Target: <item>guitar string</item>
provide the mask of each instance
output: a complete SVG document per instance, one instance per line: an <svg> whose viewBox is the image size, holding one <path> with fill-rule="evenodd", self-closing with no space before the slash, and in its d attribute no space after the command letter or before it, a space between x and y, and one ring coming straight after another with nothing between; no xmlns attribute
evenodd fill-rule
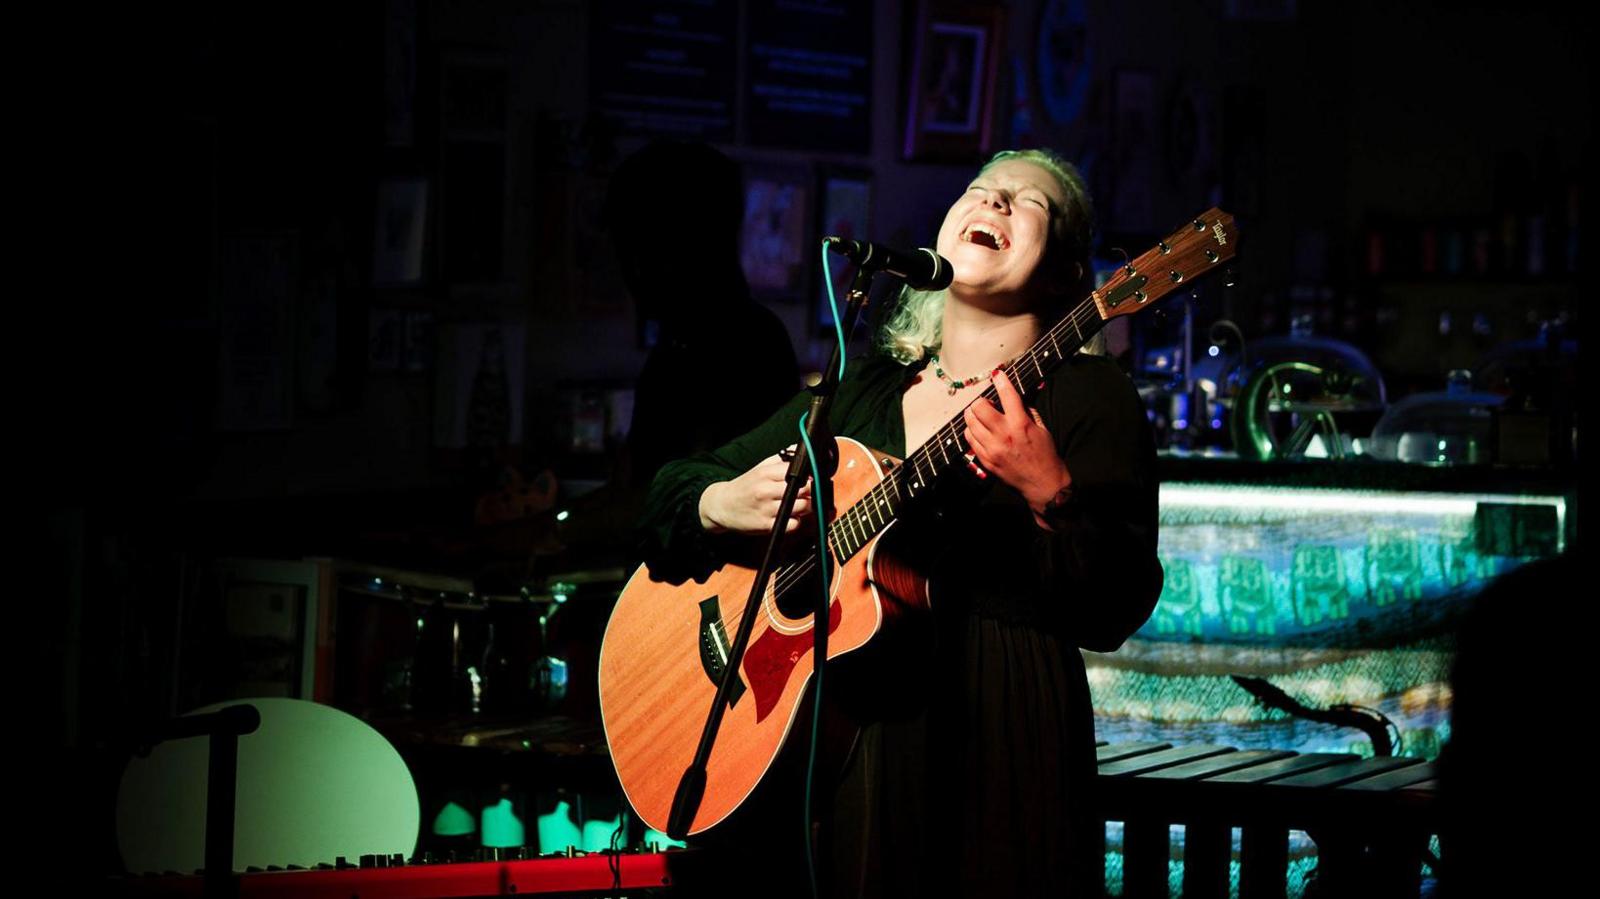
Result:
<svg viewBox="0 0 1600 899"><path fill-rule="evenodd" d="M839 544L833 534L848 538L850 528L855 527L862 539L843 559L852 558L888 522L872 523L869 500L880 505L898 506L900 490L896 489L891 499L885 485L899 484L899 473L911 469L920 473L919 459L926 459L928 473L909 493L914 497L916 489L924 489L953 464L943 446L954 445L964 454L965 448L964 410L980 400L991 401L999 397L992 383L964 409L962 414L954 417L920 445L895 472L878 483L828 527L830 549L835 551ZM1052 349L1056 358L1049 363L1052 367L1066 355L1061 352L1059 337L1065 337L1065 327L1071 324L1080 345L1085 341L1084 326L1101 319L1092 295L1050 329L1025 352L1002 367L1015 382L1022 362L1032 362L1040 379L1045 375L1044 367L1036 356L1047 341L1051 346L1042 355L1048 360ZM814 552L801 561L781 568L771 589L771 598L776 599L810 576L816 567ZM935 447L943 459L943 467L933 457Z"/></svg>
<svg viewBox="0 0 1600 899"><path fill-rule="evenodd" d="M922 444L895 473L877 484L829 527L830 537L836 532L854 545L844 558L848 559L868 542L887 522L873 523L870 512L873 505L889 505L894 512L901 501L899 472L911 470L919 474L919 481L905 492L914 496L917 489L924 489L953 463L945 447L956 446L959 456L965 453L964 416L956 416ZM1065 336L1065 326L1071 325L1081 346L1084 339L1083 326L1100 318L1092 298L1080 305L1048 331L1026 352L1003 367L1015 381L1023 363L1031 362L1042 379L1045 370L1038 357L1049 359L1052 348L1058 361L1062 356L1059 337ZM810 576L815 567L812 555L803 561L785 568L775 583L773 597L781 596L801 580ZM999 395L991 383L973 402L996 399ZM829 539L836 551L840 541ZM933 455L937 448L942 464ZM1050 348L1040 352L1048 341ZM857 535L861 536L859 543L852 538ZM894 487L892 496L886 487ZM925 466L928 474L922 475Z"/></svg>

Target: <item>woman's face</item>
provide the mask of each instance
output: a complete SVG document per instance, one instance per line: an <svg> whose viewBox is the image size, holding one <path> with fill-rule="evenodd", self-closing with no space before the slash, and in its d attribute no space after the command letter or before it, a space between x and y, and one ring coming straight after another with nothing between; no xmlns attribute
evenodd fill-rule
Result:
<svg viewBox="0 0 1600 899"><path fill-rule="evenodd" d="M1046 263L1055 220L1064 213L1067 198L1059 182L1047 169L1026 160L1008 159L992 165L979 174L949 210L938 234L937 251L952 263L954 278L952 290L966 296L987 295L1019 298L1026 302L1046 293L1052 273Z"/></svg>

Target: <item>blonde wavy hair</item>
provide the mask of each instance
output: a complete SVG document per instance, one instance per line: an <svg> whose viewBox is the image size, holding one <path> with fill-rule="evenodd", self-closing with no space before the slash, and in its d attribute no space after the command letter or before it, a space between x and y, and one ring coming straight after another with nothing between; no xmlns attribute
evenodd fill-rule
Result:
<svg viewBox="0 0 1600 899"><path fill-rule="evenodd" d="M1064 314L1068 302L1086 295L1093 286L1093 276L1088 257L1093 237L1093 206L1084 179L1075 166L1058 154L1048 149L1023 149L997 152L980 170L979 175L1002 161L1019 160L1035 164L1049 172L1056 178L1066 197L1066 207L1053 224L1053 244L1049 251L1052 258L1067 253L1067 261L1078 263L1080 278L1067 290L1053 298L1054 302L1044 311L1048 327L1056 316ZM942 317L946 296L944 291L922 291L903 287L895 309L881 327L878 337L878 348L904 365L913 364L939 348L942 342ZM1104 335L1098 333L1079 351L1104 354Z"/></svg>

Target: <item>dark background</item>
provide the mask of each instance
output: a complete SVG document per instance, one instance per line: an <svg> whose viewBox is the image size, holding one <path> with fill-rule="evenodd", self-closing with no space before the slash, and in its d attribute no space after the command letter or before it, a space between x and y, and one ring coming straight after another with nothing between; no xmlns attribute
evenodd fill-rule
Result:
<svg viewBox="0 0 1600 899"><path fill-rule="evenodd" d="M96 803L122 739L141 723L179 712L171 660L178 574L193 557L333 555L344 547L343 525L393 513L397 528L459 516L501 461L588 478L604 475L604 460L575 459L563 449L573 395L628 384L644 359L639 326L592 224L610 170L645 139L604 116L592 86L621 48L597 43L601 22L639 13L636 4L417 1L413 3L231 3L213 8L96 12L34 28L39 60L18 80L38 162L12 171L30 209L22 265L39 283L14 287L17 434L29 556L44 553L43 584L17 606L27 725L49 785L76 783ZM1564 312L1577 322L1579 213L1588 203L1590 71L1582 28L1556 3L1087 2L1088 93L1075 119L1055 122L1038 96L1039 24L1053 5L1017 0L1005 12L992 143L1053 146L1084 167L1104 214L1117 200L1114 84L1122 70L1151 74L1157 132L1132 170L1153 199L1147 224L1101 220L1105 243L1137 251L1212 203L1237 215L1244 241L1234 289L1203 294L1202 315L1235 319L1250 337L1285 333L1294 314L1374 355L1397 396L1441 386L1446 372ZM873 5L864 133L824 150L767 142L749 108L748 36L766 5L733 2L731 70L731 119L712 142L748 168L868 173L873 190L871 237L896 246L930 244L943 212L981 158L906 161L901 155L916 3ZM514 322L526 335L521 439L479 455L439 445L440 372L430 339L455 323ZM376 197L384 179L424 177L431 187L422 281L399 288L373 284ZM771 303L789 325L803 370L821 367L828 344L815 330L814 273L800 296ZM1490 239L1486 271L1427 269L1423 245L1453 233ZM394 42L414 48L409 143L387 136ZM392 367L371 361L374 321L417 321L417 354ZM1439 312L1490 322L1489 334L1439 334ZM238 384L272 384L272 402L239 409ZM1153 345L1173 338L1171 321L1141 323ZM1190 130L1175 103L1192 94L1201 120ZM1539 271L1527 261L1533 232L1546 242ZM685 244L683 278L694 277L694 247ZM229 382L243 364L258 378Z"/></svg>

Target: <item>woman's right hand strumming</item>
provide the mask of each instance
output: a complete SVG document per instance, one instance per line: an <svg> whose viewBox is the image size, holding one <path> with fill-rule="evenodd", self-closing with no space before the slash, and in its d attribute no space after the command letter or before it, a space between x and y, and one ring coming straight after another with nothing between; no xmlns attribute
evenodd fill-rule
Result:
<svg viewBox="0 0 1600 899"><path fill-rule="evenodd" d="M785 489L785 476L790 465L784 453L766 458L733 480L713 483L702 492L698 506L701 525L707 532L761 534L770 533ZM794 533L812 512L812 486L809 479L800 489L785 528L786 533Z"/></svg>

